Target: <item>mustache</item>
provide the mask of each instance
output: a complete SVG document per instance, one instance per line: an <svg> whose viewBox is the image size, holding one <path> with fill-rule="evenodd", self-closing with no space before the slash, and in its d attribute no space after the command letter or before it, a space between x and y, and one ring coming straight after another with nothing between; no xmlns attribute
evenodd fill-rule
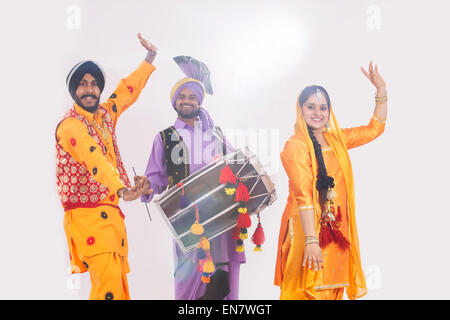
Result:
<svg viewBox="0 0 450 320"><path fill-rule="evenodd" d="M98 99L100 98L92 94L85 94L84 96L83 94L80 98L80 100L86 98L91 97L91 98L99 100Z"/></svg>

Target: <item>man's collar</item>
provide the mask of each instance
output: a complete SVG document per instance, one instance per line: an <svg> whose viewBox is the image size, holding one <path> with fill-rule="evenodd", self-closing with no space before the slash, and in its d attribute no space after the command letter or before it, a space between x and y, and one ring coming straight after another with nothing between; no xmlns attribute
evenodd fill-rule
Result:
<svg viewBox="0 0 450 320"><path fill-rule="evenodd" d="M87 111L80 106L78 104L74 103L74 110L79 114L85 118L90 122L92 122L95 115L96 114ZM97 114L99 109L96 110ZM100 108L100 105L99 106Z"/></svg>
<svg viewBox="0 0 450 320"><path fill-rule="evenodd" d="M176 129L191 128L192 128L189 124L178 118L177 119L174 124L174 128ZM197 122L201 122L201 121L198 117L197 120L195 122L197 125Z"/></svg>

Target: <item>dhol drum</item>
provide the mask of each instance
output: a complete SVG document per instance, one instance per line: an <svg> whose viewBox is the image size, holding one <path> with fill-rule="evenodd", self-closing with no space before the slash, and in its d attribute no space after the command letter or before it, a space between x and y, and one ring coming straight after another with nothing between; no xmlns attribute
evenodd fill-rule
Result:
<svg viewBox="0 0 450 320"><path fill-rule="evenodd" d="M184 189L184 194L190 205L180 210L180 202L182 195L182 189L176 185L162 193L154 202L184 253L189 252L197 247L200 239L198 235L191 234L190 226L196 221L196 207L198 208L199 222L204 227L204 234L209 240L235 227L237 223L239 203L234 201L234 196L227 195L224 190L225 186L219 182L220 172L227 164L236 176L242 178L242 183L247 187L250 197L246 205L248 212L252 215L260 212L265 208L269 206L277 199L274 184L254 155L253 155L247 147L225 155L217 159L193 174L181 181Z"/></svg>

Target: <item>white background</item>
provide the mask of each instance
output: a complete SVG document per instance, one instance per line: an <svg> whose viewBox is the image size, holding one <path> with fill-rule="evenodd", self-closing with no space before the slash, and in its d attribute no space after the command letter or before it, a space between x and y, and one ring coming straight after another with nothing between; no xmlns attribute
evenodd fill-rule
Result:
<svg viewBox="0 0 450 320"><path fill-rule="evenodd" d="M55 126L72 102L65 85L65 76L77 62L87 59L97 60L106 72L106 85L101 101L108 97L119 80L137 67L146 54L135 36L139 31L161 50L154 63L157 67L138 101L121 118L117 129L119 144L126 168L131 176L133 165L141 175L145 169L155 134L174 122L176 115L168 102L171 88L183 75L171 58L178 55L190 55L206 63L212 72L213 96L207 96L203 104L223 130L250 129L275 137L274 141L258 140L269 151L258 154L275 181L279 199L262 216L267 239L262 253L254 253L250 241L246 241L247 263L241 267L240 299L279 299L279 289L273 283L279 225L288 193L286 175L279 162L279 153L294 129L296 96L306 85L319 84L327 88L341 128L367 124L374 108L374 88L358 69L362 65L367 66L371 59L377 64L388 85L389 108L386 132L376 141L350 152L355 178L357 219L363 265L369 288L366 299L448 299L450 260L448 256L450 213L448 199L448 77L450 69L448 37L450 4L446 1L363 0L319 1L206 0L174 1L18 1L2 3L0 12L1 52L1 142L0 299L88 299L90 284L88 274L73 276L68 274L69 259L63 227L63 211L56 193L54 142ZM125 213L130 249L129 258L132 271L128 276L133 299L173 299L173 263L171 233L152 205L153 220L150 224L142 202L121 204Z"/></svg>

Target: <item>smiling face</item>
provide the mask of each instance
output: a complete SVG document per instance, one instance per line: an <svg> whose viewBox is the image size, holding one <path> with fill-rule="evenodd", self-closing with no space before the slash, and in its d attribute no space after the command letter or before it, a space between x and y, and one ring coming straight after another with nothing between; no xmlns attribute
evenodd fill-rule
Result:
<svg viewBox="0 0 450 320"><path fill-rule="evenodd" d="M190 119L194 118L198 115L199 109L199 104L198 99L195 93L191 90L187 88L183 88L180 92L176 99L175 108L180 117L186 119Z"/></svg>
<svg viewBox="0 0 450 320"><path fill-rule="evenodd" d="M303 117L308 127L314 130L322 130L326 125L329 119L330 113L329 107L326 99L324 94L319 95L315 94L311 94L301 107Z"/></svg>
<svg viewBox="0 0 450 320"><path fill-rule="evenodd" d="M77 98L77 104L78 104L85 109L90 112L92 112L96 110L98 106L101 91L99 87L95 78L90 74L86 73L81 80L79 85L76 90L75 94Z"/></svg>

